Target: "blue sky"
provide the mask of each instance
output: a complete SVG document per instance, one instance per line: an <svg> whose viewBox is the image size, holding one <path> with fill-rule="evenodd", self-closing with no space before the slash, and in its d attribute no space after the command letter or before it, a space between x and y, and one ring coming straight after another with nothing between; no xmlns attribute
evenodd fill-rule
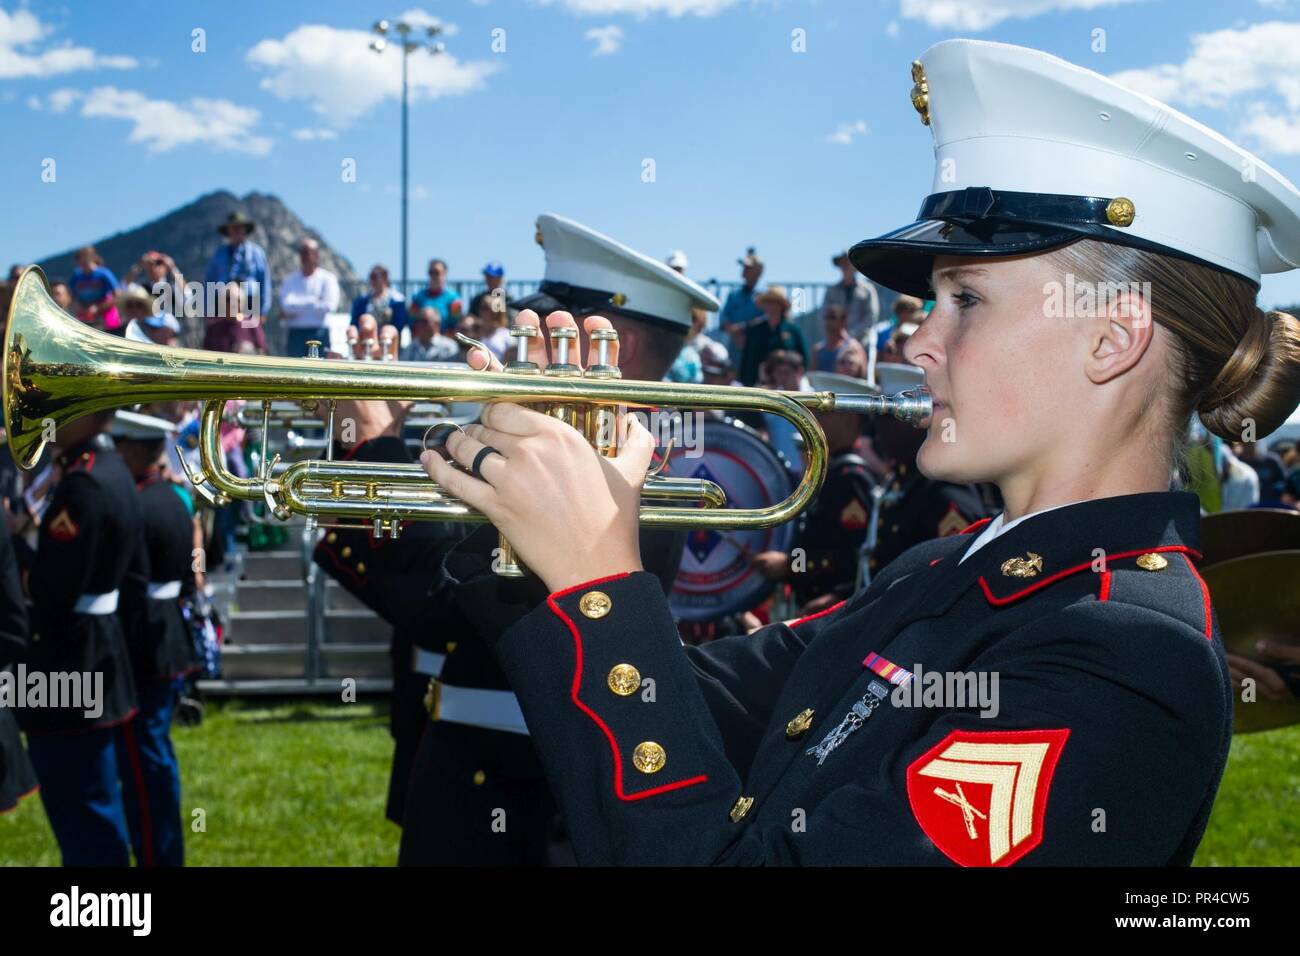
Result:
<svg viewBox="0 0 1300 956"><path fill-rule="evenodd" d="M752 243L769 262L768 279L832 279L829 252L911 220L932 179L931 138L908 102L910 60L938 39L973 36L1034 46L1107 74L1136 70L1191 115L1245 144L1294 181L1300 176L1300 0L813 0L428 0L409 19L435 16L450 25L442 58L417 52L417 98L412 107L412 275L434 254L449 259L453 277L472 277L488 258L500 258L514 277L536 277L542 269L531 221L542 210L570 215L658 257L682 247L695 278L734 278L736 256ZM0 106L7 142L0 154L0 194L7 226L0 235L0 264L33 259L139 224L213 189L274 192L363 271L375 260L399 268L397 51L379 57L364 49L372 20L406 14L410 4L329 0L18 3L0 0ZM1300 274L1265 280L1264 303L1300 302ZM42 182L42 161L56 159L56 182ZM355 160L356 182L343 182L343 161ZM794 30L804 30L805 52L791 50ZM1105 53L1091 51L1097 29L1105 30ZM654 182L642 181L645 159L654 160ZM204 31L205 52L193 51L195 29Z"/></svg>

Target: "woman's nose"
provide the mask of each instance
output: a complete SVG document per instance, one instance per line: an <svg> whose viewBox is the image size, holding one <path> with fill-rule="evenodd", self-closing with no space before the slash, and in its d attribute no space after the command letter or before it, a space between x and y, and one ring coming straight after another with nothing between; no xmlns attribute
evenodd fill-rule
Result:
<svg viewBox="0 0 1300 956"><path fill-rule="evenodd" d="M937 331L937 324L931 315L920 323L919 327L904 343L902 351L905 360L911 364L923 367L938 364L942 353L942 348Z"/></svg>

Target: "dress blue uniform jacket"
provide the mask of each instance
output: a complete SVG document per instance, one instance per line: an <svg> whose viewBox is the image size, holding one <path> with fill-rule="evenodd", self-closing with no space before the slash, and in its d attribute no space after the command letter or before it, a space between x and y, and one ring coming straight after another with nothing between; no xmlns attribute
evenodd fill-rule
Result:
<svg viewBox="0 0 1300 956"><path fill-rule="evenodd" d="M1199 509L1194 495L1164 491L1090 500L1036 515L991 541L959 565L977 530L916 545L890 564L864 591L818 616L693 648L681 646L659 580L645 572L614 576L555 593L504 634L495 650L514 688L583 864L1009 865L1179 865L1189 863L1204 829L1226 761L1232 717L1228 674L1206 586L1195 570ZM930 673L998 676L997 707L988 709L912 698ZM831 740L837 727L846 732L820 763L814 748Z"/></svg>
<svg viewBox="0 0 1300 956"><path fill-rule="evenodd" d="M0 523L0 670L7 668L24 654L28 643L28 623L26 606L22 592L16 558L8 526ZM34 772L23 746L16 719L10 708L0 705L0 814L15 808L18 800L38 787Z"/></svg>
<svg viewBox="0 0 1300 956"><path fill-rule="evenodd" d="M27 586L32 602L31 643L25 654L28 672L103 674L102 713L92 718L76 707L27 708L20 713L20 722L28 734L76 734L121 724L136 713L136 696L130 660L119 614L85 614L75 610L79 597L120 591L119 605L139 606L147 586L149 572L135 483L108 436L97 435L59 455L63 473L44 514L35 551L21 541L14 542L21 562L28 570Z"/></svg>

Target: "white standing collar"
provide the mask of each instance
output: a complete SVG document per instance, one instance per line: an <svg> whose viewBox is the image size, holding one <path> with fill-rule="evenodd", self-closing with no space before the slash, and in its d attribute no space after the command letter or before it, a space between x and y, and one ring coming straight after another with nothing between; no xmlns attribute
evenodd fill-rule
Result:
<svg viewBox="0 0 1300 956"><path fill-rule="evenodd" d="M986 544L1025 521L1038 515L1070 505L1079 503L1079 501L1072 501L1038 510L1022 516L1009 522L1005 522L1005 512L1001 513L991 520L960 559L959 564L963 562Z"/></svg>

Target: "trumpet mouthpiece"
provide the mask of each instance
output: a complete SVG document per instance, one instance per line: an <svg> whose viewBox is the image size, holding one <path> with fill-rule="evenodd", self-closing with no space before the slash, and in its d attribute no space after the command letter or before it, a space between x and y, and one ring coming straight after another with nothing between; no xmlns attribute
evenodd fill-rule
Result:
<svg viewBox="0 0 1300 956"><path fill-rule="evenodd" d="M929 390L923 386L888 395L835 394L835 410L853 413L890 416L917 427L932 415L932 400Z"/></svg>

